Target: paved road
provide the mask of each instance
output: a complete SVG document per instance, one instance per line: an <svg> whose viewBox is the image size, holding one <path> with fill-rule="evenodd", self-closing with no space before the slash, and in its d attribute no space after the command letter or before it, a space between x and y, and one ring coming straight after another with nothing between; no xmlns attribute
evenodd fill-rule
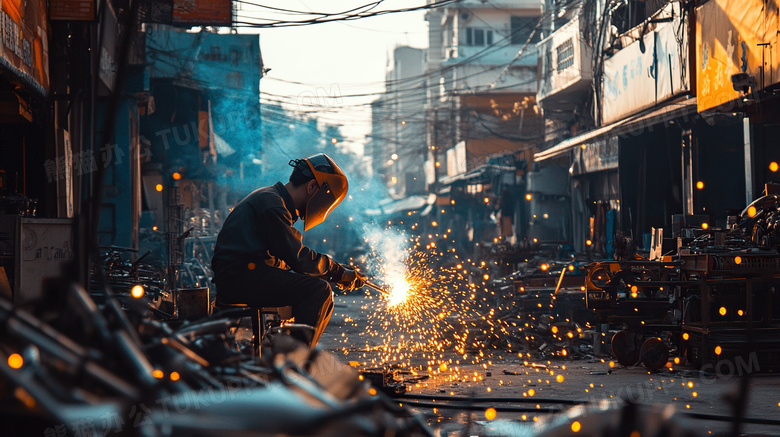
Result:
<svg viewBox="0 0 780 437"><path fill-rule="evenodd" d="M626 398L645 404L673 405L677 410L718 415L731 415L734 409L725 399L738 393L739 373L751 373L749 399L746 410L749 417L780 419L780 376L757 373L756 363L725 363L719 366L721 378L702 376L692 368L676 368L672 371L652 374L642 367L624 368L608 358L538 361L521 352L493 351L467 351L466 357L453 351L431 353L415 352L394 362L413 372L405 377L428 376L425 380L409 386L409 392L436 395L555 398L598 401L603 399ZM366 368L383 362L387 358L380 330L375 332L377 317L371 315L383 311L381 302L361 296L337 296L334 314L321 342L322 347L338 354L346 362L353 361ZM431 422L464 421L467 415L438 409ZM728 425L715 422L695 421L696 427L707 433L719 434L728 429ZM751 426L744 430L752 434L780 435L780 429L763 426ZM497 419L533 421L536 415L498 412ZM432 366L432 356L437 359Z"/></svg>

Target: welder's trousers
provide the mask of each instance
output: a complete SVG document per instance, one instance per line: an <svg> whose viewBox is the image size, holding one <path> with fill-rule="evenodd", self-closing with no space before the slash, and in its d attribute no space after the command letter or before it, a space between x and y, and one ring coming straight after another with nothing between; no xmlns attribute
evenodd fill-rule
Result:
<svg viewBox="0 0 780 437"><path fill-rule="evenodd" d="M285 270L261 265L252 270L242 269L220 277L216 285L218 302L228 304L245 304L251 307L272 307L291 306L295 323L310 325L315 329L311 347L316 346L333 312L333 294L329 283L322 279Z"/></svg>

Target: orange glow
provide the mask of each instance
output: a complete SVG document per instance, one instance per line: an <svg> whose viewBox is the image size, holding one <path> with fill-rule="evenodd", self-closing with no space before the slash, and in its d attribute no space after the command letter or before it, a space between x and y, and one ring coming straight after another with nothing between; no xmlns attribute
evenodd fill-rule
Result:
<svg viewBox="0 0 780 437"><path fill-rule="evenodd" d="M153 226L152 230L155 231L159 230L158 229L158 228L157 226Z"/></svg>
<svg viewBox="0 0 780 437"><path fill-rule="evenodd" d="M497 414L497 410L491 407L492 408L488 408L485 412L485 416L487 420L493 420L496 418Z"/></svg>
<svg viewBox="0 0 780 437"><path fill-rule="evenodd" d="M704 188L704 184L703 181L698 181L696 184L696 188L700 190Z"/></svg>
<svg viewBox="0 0 780 437"><path fill-rule="evenodd" d="M180 377L179 373L174 371L174 372L171 373L170 376L171 381L177 381L181 378Z"/></svg>
<svg viewBox="0 0 780 437"><path fill-rule="evenodd" d="M748 216L752 218L753 217L757 214L757 210L754 205L753 207L752 205L748 208L747 212Z"/></svg>
<svg viewBox="0 0 780 437"><path fill-rule="evenodd" d="M533 197L531 193L527 193L525 196L525 198L527 201L531 201Z"/></svg>
<svg viewBox="0 0 780 437"><path fill-rule="evenodd" d="M722 353L722 349L721 346L716 346L714 350L714 351L716 355L720 355Z"/></svg>
<svg viewBox="0 0 780 437"><path fill-rule="evenodd" d="M707 230L709 226L708 223L704 222L706 223L702 223L702 229L706 230L706 228Z"/></svg>
<svg viewBox="0 0 780 437"><path fill-rule="evenodd" d="M727 309L724 307L720 307L719 311L718 311L721 316L725 316L727 313Z"/></svg>
<svg viewBox="0 0 780 437"><path fill-rule="evenodd" d="M549 265L545 263L543 264L541 264L540 268L542 269L540 270L547 271L549 269Z"/></svg>
<svg viewBox="0 0 780 437"><path fill-rule="evenodd" d="M23 358L20 354L16 353L9 355L8 360L8 366L14 369L18 369L22 367L24 363L23 362Z"/></svg>
<svg viewBox="0 0 780 437"><path fill-rule="evenodd" d="M182 177L181 173L175 172L172 174L172 178L175 180L180 180Z"/></svg>
<svg viewBox="0 0 780 437"><path fill-rule="evenodd" d="M689 334L684 332L682 336L683 340L688 340L689 338Z"/></svg>
<svg viewBox="0 0 780 437"><path fill-rule="evenodd" d="M780 167L777 162L771 162L769 165L769 167L770 171L775 172L777 172Z"/></svg>
<svg viewBox="0 0 780 437"><path fill-rule="evenodd" d="M486 197L483 199L485 203L489 203L490 199L487 197Z"/></svg>
<svg viewBox="0 0 780 437"><path fill-rule="evenodd" d="M256 266L256 264L252 262L250 262L249 264L248 262L247 268L250 270L255 270Z"/></svg>
<svg viewBox="0 0 780 437"><path fill-rule="evenodd" d="M590 240L586 240L585 244L588 246L591 246L592 245L592 241Z"/></svg>
<svg viewBox="0 0 780 437"><path fill-rule="evenodd" d="M576 421L571 424L571 430L576 433L580 431L581 429L581 425L579 421Z"/></svg>
<svg viewBox="0 0 780 437"><path fill-rule="evenodd" d="M134 298L140 298L144 295L145 291L142 285L136 285L131 288L131 296Z"/></svg>
<svg viewBox="0 0 780 437"><path fill-rule="evenodd" d="M154 370L152 374L153 377L159 379L163 378L164 374L162 370L156 369L158 370Z"/></svg>
<svg viewBox="0 0 780 437"><path fill-rule="evenodd" d="M736 256L734 259L735 264L739 265L740 264L742 263L742 258L740 256Z"/></svg>
<svg viewBox="0 0 780 437"><path fill-rule="evenodd" d="M163 185L161 184L157 184L155 188L157 189L155 190L159 192L163 191Z"/></svg>

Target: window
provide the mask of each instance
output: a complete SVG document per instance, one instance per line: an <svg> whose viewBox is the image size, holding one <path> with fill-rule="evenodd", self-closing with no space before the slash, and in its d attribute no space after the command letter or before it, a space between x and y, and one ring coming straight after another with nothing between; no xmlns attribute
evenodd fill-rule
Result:
<svg viewBox="0 0 780 437"><path fill-rule="evenodd" d="M536 27L540 17L528 17L512 16L510 20L510 40L512 45L520 45L525 44L529 37ZM530 44L534 44L540 41L540 31L536 31L533 38L530 42Z"/></svg>
<svg viewBox="0 0 780 437"><path fill-rule="evenodd" d="M492 29L474 28L465 28L465 32L466 38L465 45L470 46L488 46L493 44L494 40L494 33Z"/></svg>
<svg viewBox="0 0 780 437"><path fill-rule="evenodd" d="M571 38L561 44L556 48L557 60L557 71L560 72L565 70L570 67L574 65L574 51L573 42Z"/></svg>

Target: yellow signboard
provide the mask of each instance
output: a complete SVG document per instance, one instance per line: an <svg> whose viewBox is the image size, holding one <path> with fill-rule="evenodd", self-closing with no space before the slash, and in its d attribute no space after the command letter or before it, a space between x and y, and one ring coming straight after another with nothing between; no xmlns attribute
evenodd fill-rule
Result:
<svg viewBox="0 0 780 437"><path fill-rule="evenodd" d="M735 90L732 76L745 73L735 77L738 86L750 87L750 93L780 82L780 51L778 51L778 12L780 0L712 0L696 9L696 69L697 103L699 112L714 109L728 111L735 111L746 93Z"/></svg>

